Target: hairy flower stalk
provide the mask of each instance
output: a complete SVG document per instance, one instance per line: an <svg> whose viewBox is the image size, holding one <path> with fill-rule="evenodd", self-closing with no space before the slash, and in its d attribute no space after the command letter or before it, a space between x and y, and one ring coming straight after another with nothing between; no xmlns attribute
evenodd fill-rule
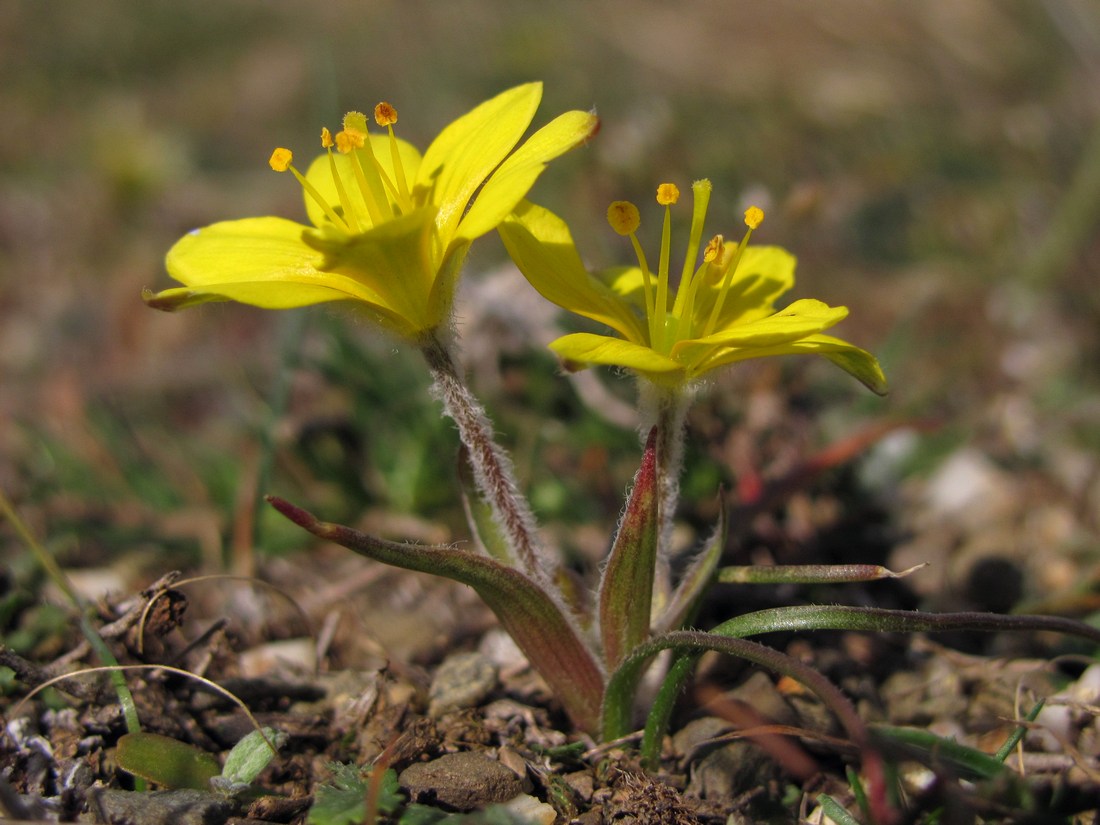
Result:
<svg viewBox="0 0 1100 825"><path fill-rule="evenodd" d="M671 592L669 562L672 530L680 496L680 479L683 468L685 422L689 401L689 395L647 383L640 386L639 399L643 420L652 423L656 432L656 478L658 509L657 573L656 592L659 607L663 607Z"/></svg>
<svg viewBox="0 0 1100 825"><path fill-rule="evenodd" d="M445 413L455 422L461 440L466 448L477 486L492 510L495 522L504 533L513 556L512 563L518 562L526 572L537 580L545 581L550 565L537 538L535 518L515 479L512 462L495 440L491 424L484 410L463 380L448 349L433 336L420 345L422 353L434 382L433 389L443 405Z"/></svg>

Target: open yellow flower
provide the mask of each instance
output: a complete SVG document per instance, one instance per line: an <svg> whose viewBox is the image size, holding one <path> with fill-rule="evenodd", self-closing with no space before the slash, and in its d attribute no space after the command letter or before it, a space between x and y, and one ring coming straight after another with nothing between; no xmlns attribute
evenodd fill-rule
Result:
<svg viewBox="0 0 1100 825"><path fill-rule="evenodd" d="M657 202L666 207L658 272L651 272L635 232L641 220L635 205L619 201L608 209L608 220L616 231L631 238L639 265L590 273L582 262L566 224L550 211L525 201L497 228L511 256L525 277L545 298L569 311L609 326L615 335L575 333L557 339L549 345L571 369L597 364L624 367L663 387L678 390L713 369L744 359L811 352L828 358L877 393L885 393L886 380L876 359L863 349L822 333L847 316L847 309L810 299L797 300L777 312L774 301L794 285L795 257L779 247L749 246L750 235L763 219L763 212L753 206L746 213L747 232L740 243L728 242L718 234L704 247L701 264L696 267L711 188L709 180L694 183L694 208L688 248L679 282L674 288L669 273L670 209L680 195L674 184L661 184Z"/></svg>
<svg viewBox="0 0 1100 825"><path fill-rule="evenodd" d="M558 117L515 148L531 122L542 96L542 83L528 83L498 94L445 127L421 157L415 147L393 135L398 113L388 103L379 104L373 115L384 132L369 135L366 116L353 112L346 116L340 133L322 132L322 153L303 175L293 166L291 151L277 148L269 161L275 171L291 171L303 186L311 227L278 217L262 217L222 222L191 232L172 247L165 260L169 274L185 286L142 295L148 305L169 311L211 301L232 300L273 310L333 301L351 301L384 327L405 338L420 341L448 321L460 268L472 240L492 230L522 200L549 161L593 136L599 124L595 114L572 110Z"/></svg>

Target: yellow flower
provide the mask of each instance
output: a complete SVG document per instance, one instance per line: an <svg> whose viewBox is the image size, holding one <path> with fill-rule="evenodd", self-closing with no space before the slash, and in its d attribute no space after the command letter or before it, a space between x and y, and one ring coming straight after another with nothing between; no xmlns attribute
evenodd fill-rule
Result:
<svg viewBox="0 0 1100 825"><path fill-rule="evenodd" d="M211 301L231 300L271 309L284 309L331 301L352 301L391 332L418 341L448 321L459 271L471 241L493 229L522 200L549 161L593 136L599 123L594 114L577 111L565 112L515 148L531 122L542 96L542 83L526 83L497 95L445 127L421 157L415 147L395 137L396 109L384 102L373 113L383 133L369 134L365 115L349 112L339 133L321 132L324 151L302 176L293 165L291 151L276 148L269 162L275 171L290 171L301 183L311 227L278 217L263 217L221 222L192 232L173 245L165 260L169 274L185 286L142 295L150 307L173 310Z"/></svg>
<svg viewBox="0 0 1100 825"><path fill-rule="evenodd" d="M717 234L703 248L702 263L696 266L712 184L707 179L693 183L694 205L688 250L677 286L672 284L669 270L670 210L680 196L674 184L661 184L657 199L666 208L658 272L651 271L635 231L641 222L637 208L628 202L616 202L608 209L608 220L618 233L630 237L639 265L590 273L582 262L566 224L550 211L525 201L497 228L511 256L530 283L547 299L565 309L608 326L616 335L577 333L559 338L549 345L571 369L599 364L624 367L660 386L678 390L713 369L742 360L775 355L812 353L824 356L881 395L887 384L876 358L858 347L822 333L847 316L847 309L810 299L797 300L777 312L774 301L794 286L795 257L779 247L749 246L749 238L765 215L754 206L744 214L748 229L740 243L729 242Z"/></svg>

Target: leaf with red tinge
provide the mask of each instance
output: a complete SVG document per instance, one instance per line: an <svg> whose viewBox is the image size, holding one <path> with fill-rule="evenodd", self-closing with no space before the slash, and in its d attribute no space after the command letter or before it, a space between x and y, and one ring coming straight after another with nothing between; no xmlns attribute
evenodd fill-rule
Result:
<svg viewBox="0 0 1100 825"><path fill-rule="evenodd" d="M649 633L658 536L658 506L656 460L656 427L649 434L639 469L610 554L602 575L599 591L599 610L600 630L606 666L611 670L637 645L645 640Z"/></svg>
<svg viewBox="0 0 1100 825"><path fill-rule="evenodd" d="M524 574L488 557L448 547L398 543L384 540L345 526L320 521L310 513L278 497L268 496L267 500L282 514L317 537L336 543L367 557L395 567L429 573L454 580L472 587L494 613L537 671L542 675L578 727L591 733L597 731L604 688L604 672L567 611L540 585Z"/></svg>

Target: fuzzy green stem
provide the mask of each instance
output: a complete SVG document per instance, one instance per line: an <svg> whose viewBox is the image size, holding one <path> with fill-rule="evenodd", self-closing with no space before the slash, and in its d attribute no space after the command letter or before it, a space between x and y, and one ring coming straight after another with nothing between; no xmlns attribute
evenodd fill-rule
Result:
<svg viewBox="0 0 1100 825"><path fill-rule="evenodd" d="M442 402L446 414L455 422L460 438L467 449L476 485L491 508L495 519L506 537L515 561L530 575L545 582L549 566L536 536L536 523L528 503L519 490L510 459L495 441L491 424L484 410L460 376L459 371L448 349L434 335L421 343L421 350L434 381L434 390Z"/></svg>

